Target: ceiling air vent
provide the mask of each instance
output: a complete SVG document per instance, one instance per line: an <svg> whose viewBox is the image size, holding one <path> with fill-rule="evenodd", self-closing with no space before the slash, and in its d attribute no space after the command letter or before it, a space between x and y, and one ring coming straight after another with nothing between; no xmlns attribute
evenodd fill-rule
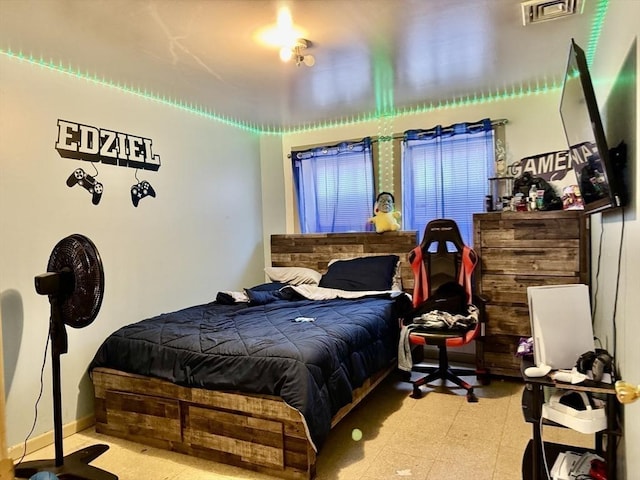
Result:
<svg viewBox="0 0 640 480"><path fill-rule="evenodd" d="M523 25L527 25L565 17L580 13L582 13L583 0L531 0L529 1L521 2Z"/></svg>

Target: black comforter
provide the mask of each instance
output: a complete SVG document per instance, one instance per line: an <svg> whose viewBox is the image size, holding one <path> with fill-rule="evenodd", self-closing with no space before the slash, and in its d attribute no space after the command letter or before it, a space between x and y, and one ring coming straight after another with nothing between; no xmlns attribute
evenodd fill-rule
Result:
<svg viewBox="0 0 640 480"><path fill-rule="evenodd" d="M369 376L387 366L396 357L398 340L397 301L389 298L369 297L360 299L308 300L281 300L264 305L250 306L246 304L224 305L215 302L161 315L126 326L111 334L100 347L89 368L107 367L127 372L164 379L183 386L277 395L304 415L312 442L319 449L328 434L332 416L352 399L352 392Z"/></svg>

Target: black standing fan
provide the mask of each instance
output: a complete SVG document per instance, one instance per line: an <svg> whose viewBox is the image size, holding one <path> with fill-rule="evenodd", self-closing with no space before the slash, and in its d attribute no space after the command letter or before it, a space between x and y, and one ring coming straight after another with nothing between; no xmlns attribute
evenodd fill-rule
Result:
<svg viewBox="0 0 640 480"><path fill-rule="evenodd" d="M55 460L36 460L22 463L16 467L16 476L20 478L28 478L40 471L47 471L55 474L61 479L117 480L117 476L88 464L110 448L103 444L90 446L64 457L61 406L60 355L68 352L68 341L65 324L75 328L82 328L92 323L96 317L102 302L104 290L104 275L101 259L95 246L91 240L81 234L73 234L61 240L54 248L50 256L46 274L35 276L35 287L38 294L48 295L51 307L50 334L52 349L52 370L54 417Z"/></svg>

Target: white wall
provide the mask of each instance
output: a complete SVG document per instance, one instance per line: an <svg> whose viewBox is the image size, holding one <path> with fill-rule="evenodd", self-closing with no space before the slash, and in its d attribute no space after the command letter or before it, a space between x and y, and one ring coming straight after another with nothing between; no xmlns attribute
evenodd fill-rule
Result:
<svg viewBox="0 0 640 480"><path fill-rule="evenodd" d="M640 136L638 79L640 71L640 56L638 52L638 37L640 33L640 2L633 0L611 0L609 4L607 15L594 60L592 75L597 97L603 114L607 139L610 147L624 140L628 148L628 181L631 191L631 203L623 212L612 212L595 216L592 220L592 270L596 268L598 251L602 237L602 256L600 268L595 330L596 335L600 337L609 351L615 350L616 360L621 378L635 385L640 384L640 352L638 348L640 335L640 321L637 314L640 309L640 253L637 246L640 241L640 221L638 217L638 209L640 205L640 150L637 143ZM621 461L618 478L635 478L640 470L640 458L637 454L640 449L640 401L623 407L623 436L620 441L618 457ZM616 288L618 292L614 334L613 312L615 307ZM617 339L615 349L613 338Z"/></svg>
<svg viewBox="0 0 640 480"><path fill-rule="evenodd" d="M62 356L63 420L65 424L93 413L92 392L86 369L101 341L117 327L156 314L214 300L218 290L238 289L264 281L259 137L177 109L7 57L0 57L0 252L0 311L2 315L7 419L7 445L22 444L31 426L48 329L49 309L48 299L35 293L33 276L45 272L51 250L60 239L72 233L82 233L95 242L104 263L106 288L103 304L96 320L84 329L69 329L69 353ZM101 164L96 165L105 190L99 206L92 205L90 194L79 186L69 187L64 182L77 166L93 173L90 162L61 158L54 148L59 118L150 138L162 164L157 172L138 172L139 178L148 180L156 190L157 198L143 198L137 208L132 205L129 188L136 182L133 169ZM44 390L34 436L53 429L50 360L47 355Z"/></svg>
<svg viewBox="0 0 640 480"><path fill-rule="evenodd" d="M263 234L265 264L270 266L270 235L285 233L286 229L284 191L284 179L281 162L283 156L282 147L282 141L280 135L263 135L260 142L262 183L262 216L265 227Z"/></svg>

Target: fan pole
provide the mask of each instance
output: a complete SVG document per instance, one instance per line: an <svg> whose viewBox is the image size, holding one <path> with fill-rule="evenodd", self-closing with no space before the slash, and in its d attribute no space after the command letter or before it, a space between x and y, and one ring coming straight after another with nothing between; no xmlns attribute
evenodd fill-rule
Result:
<svg viewBox="0 0 640 480"><path fill-rule="evenodd" d="M63 449L63 440L61 410L61 404L60 397L61 393L60 372L60 356L53 353L53 378L54 412L54 432L55 454L55 463L56 467L62 466L64 462Z"/></svg>
<svg viewBox="0 0 640 480"><path fill-rule="evenodd" d="M68 340L64 324L61 319L58 303L56 299L52 297L51 302L51 325L50 325L52 345L52 374L53 396L54 430L55 458L55 466L58 467L62 466L64 462L63 447L61 383L60 355L68 351Z"/></svg>

